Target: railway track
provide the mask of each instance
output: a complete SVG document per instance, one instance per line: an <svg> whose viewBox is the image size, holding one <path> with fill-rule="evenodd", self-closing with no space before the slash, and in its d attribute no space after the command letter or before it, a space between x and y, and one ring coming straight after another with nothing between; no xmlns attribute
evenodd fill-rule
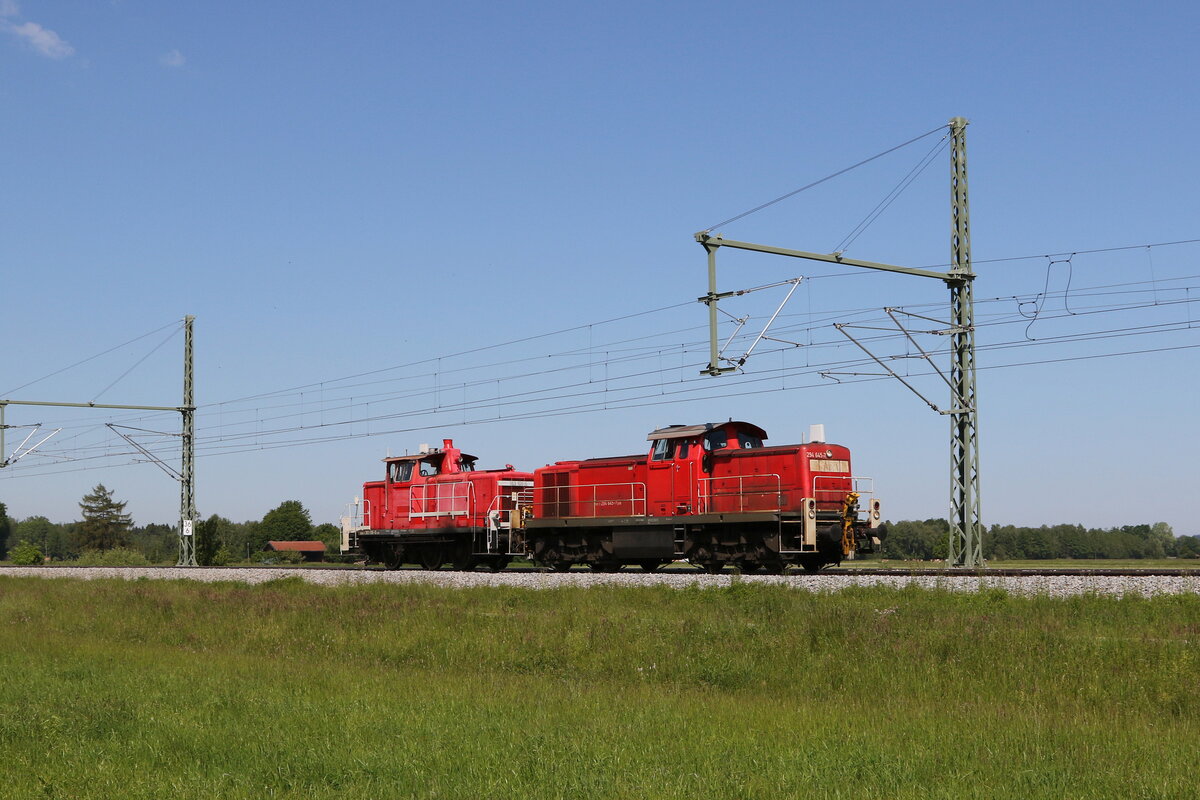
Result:
<svg viewBox="0 0 1200 800"><path fill-rule="evenodd" d="M937 569L923 568L906 569L898 568L878 568L874 569L842 568L838 567L818 574L841 575L896 575L923 576L990 576L1011 577L1034 576L1060 577L1065 576L1126 577L1151 576L1179 577L1194 576L1200 578L1200 568L1164 569L1157 568L1141 569L1079 568L994 568L972 569L948 568Z"/></svg>
<svg viewBox="0 0 1200 800"><path fill-rule="evenodd" d="M1191 577L1200 579L1200 565L1193 568L1147 568L1143 569L1115 568L989 568L978 569L944 568L877 568L833 567L816 573L793 569L772 578L803 577L816 579L839 577L880 576L941 578L958 577L1091 577L1128 578L1145 577ZM448 574L518 574L522 575L555 574L576 576L593 575L619 575L631 578L648 574L635 567L612 573L595 573L586 568L574 569L564 573L553 573L549 569L535 566L511 565L498 573L490 573L484 570L464 573L450 569L426 570L419 567L405 567L395 571L379 565L316 566L312 565L236 565L217 567L180 567L158 566L96 567L64 564L55 564L24 568L0 567L0 576L14 569L42 571L103 570L126 570L150 573L163 570L178 570L182 573L192 570L263 571L280 572L383 573L444 575ZM698 577L710 574L684 564L664 568L649 574L685 577ZM742 575L733 568L712 577ZM754 573L754 577L769 577L761 573Z"/></svg>
<svg viewBox="0 0 1200 800"><path fill-rule="evenodd" d="M696 587L718 589L738 583L759 583L824 594L851 588L874 587L896 590L913 587L937 591L965 592L999 591L1013 595L1063 597L1088 594L1115 596L1200 595L1200 570L1065 570L1061 569L989 570L974 571L945 569L834 569L818 574L800 572L783 575L741 575L732 571L715 574L674 567L648 574L637 569L596 573L585 569L562 572L544 571L531 567L510 568L500 572L407 569L393 570L361 566L316 568L299 566L243 567L115 567L38 566L34 567L0 567L0 576L33 576L50 579L179 580L260 584L294 576L306 582L331 587L371 583L420 584L459 589L494 587L540 590L560 588L660 586L679 589Z"/></svg>

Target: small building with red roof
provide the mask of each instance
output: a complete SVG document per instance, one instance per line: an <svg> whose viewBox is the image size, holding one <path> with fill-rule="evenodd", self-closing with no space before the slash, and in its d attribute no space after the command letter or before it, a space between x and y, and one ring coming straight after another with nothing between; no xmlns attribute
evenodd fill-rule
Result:
<svg viewBox="0 0 1200 800"><path fill-rule="evenodd" d="M305 561L323 561L326 550L326 543L319 541L268 541L265 548L268 551L283 552L288 551L300 553Z"/></svg>

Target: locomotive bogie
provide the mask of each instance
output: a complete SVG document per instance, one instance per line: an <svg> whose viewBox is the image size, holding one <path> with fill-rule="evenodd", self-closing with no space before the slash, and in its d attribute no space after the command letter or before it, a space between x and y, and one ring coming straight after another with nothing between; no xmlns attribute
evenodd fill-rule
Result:
<svg viewBox="0 0 1200 800"><path fill-rule="evenodd" d="M358 548L371 562L385 565L391 569L398 569L404 564L416 564L424 569L433 570L449 565L458 570L473 570L481 566L494 570L503 569L513 558L507 537L500 537L498 541L489 541L488 530L473 530L448 529L440 531L385 530L359 533L357 540Z"/></svg>
<svg viewBox="0 0 1200 800"><path fill-rule="evenodd" d="M629 526L629 519L597 520L589 526L573 525L548 526L531 523L528 535L531 556L538 564L562 571L576 565L587 565L600 572L610 565L659 565L675 561L686 561L710 572L719 572L733 566L749 573L764 567L768 573L778 573L793 566L815 571L826 565L840 563L844 555L842 550L843 526L838 520L821 521L816 525L816 544L805 549L799 533L788 533L784 526L789 522L770 515L758 514L735 520L726 515L700 521L683 522L676 518L666 520L650 518L641 526Z"/></svg>

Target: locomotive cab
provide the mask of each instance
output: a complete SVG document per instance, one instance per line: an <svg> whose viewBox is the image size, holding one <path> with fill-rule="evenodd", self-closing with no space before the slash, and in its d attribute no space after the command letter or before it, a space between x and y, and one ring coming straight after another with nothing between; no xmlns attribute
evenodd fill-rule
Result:
<svg viewBox="0 0 1200 800"><path fill-rule="evenodd" d="M674 425L652 431L646 438L652 443L647 460L647 476L646 487L649 507L658 515L688 515L706 508L714 471L714 464L732 451L762 448L766 434L762 429L748 423L731 421L724 424Z"/></svg>

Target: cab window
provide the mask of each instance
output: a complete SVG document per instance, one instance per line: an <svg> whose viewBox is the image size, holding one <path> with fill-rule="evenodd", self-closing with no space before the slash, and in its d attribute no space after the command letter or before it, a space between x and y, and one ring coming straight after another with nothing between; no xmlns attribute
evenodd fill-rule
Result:
<svg viewBox="0 0 1200 800"><path fill-rule="evenodd" d="M724 429L717 429L708 432L705 436L703 443L705 451L710 451L725 448L728 444L727 436Z"/></svg>
<svg viewBox="0 0 1200 800"><path fill-rule="evenodd" d="M738 434L739 446L743 449L760 448L764 446L761 437L739 430Z"/></svg>
<svg viewBox="0 0 1200 800"><path fill-rule="evenodd" d="M659 461L670 460L672 456L674 447L674 441L669 439L659 439L655 441L652 453L651 461Z"/></svg>
<svg viewBox="0 0 1200 800"><path fill-rule="evenodd" d="M406 482L411 480L413 469L413 464L410 460L403 462L396 462L391 465L391 480L394 482Z"/></svg>

